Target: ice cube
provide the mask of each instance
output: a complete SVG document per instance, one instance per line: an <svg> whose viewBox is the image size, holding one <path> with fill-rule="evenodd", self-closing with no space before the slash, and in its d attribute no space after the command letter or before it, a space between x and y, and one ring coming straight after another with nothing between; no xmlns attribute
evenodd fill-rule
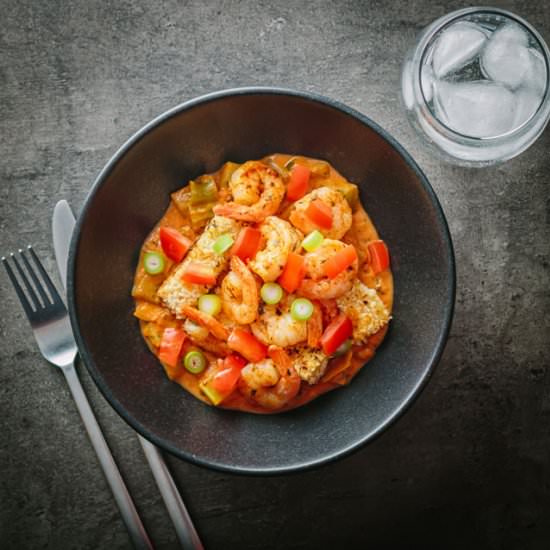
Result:
<svg viewBox="0 0 550 550"><path fill-rule="evenodd" d="M533 48L529 48L528 50L530 58L529 69L525 78L525 86L536 92L542 96L545 90L547 82L547 70L545 60L541 53Z"/></svg>
<svg viewBox="0 0 550 550"><path fill-rule="evenodd" d="M515 93L516 103L516 111L514 123L514 129L519 127L529 120L537 110L541 103L542 95L533 89L527 88L521 88Z"/></svg>
<svg viewBox="0 0 550 550"><path fill-rule="evenodd" d="M507 23L495 31L489 40L480 58L480 63L482 71L489 79L506 84L512 88L516 88L520 86L530 71L530 67L533 62L528 47L528 35L517 23Z"/></svg>
<svg viewBox="0 0 550 550"><path fill-rule="evenodd" d="M483 29L477 25L468 22L460 21L451 26L439 36L434 47L432 64L436 78L441 78L465 65L475 57L485 44L487 37Z"/></svg>
<svg viewBox="0 0 550 550"><path fill-rule="evenodd" d="M460 83L437 81L434 86L434 105L436 116L445 124L452 129L464 135L478 138L499 136L513 130L516 118L516 102L513 93L500 84L484 81L479 81Z"/></svg>

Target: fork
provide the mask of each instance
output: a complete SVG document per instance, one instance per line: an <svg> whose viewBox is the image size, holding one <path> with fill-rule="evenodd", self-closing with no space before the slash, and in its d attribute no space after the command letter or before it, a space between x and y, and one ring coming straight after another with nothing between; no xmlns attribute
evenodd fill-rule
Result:
<svg viewBox="0 0 550 550"><path fill-rule="evenodd" d="M153 549L152 545L138 514L132 499L128 491L95 417L82 387L75 368L75 361L77 350L67 310L56 289L30 244L25 251L19 249L19 255L25 268L26 272L14 253L10 254L11 262L6 257L2 257L2 261L33 330L34 335L42 355L52 364L60 368L64 375L111 489L134 546L140 549ZM15 272L11 267L10 263L14 264ZM19 282L17 275L24 285Z"/></svg>

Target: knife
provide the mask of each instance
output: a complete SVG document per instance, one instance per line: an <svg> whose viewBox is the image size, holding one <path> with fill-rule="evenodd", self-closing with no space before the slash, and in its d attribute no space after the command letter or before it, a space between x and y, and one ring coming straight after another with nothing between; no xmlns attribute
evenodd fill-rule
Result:
<svg viewBox="0 0 550 550"><path fill-rule="evenodd" d="M169 471L165 461L157 447L138 434L137 435L170 517L174 525L177 537L183 549L205 550L175 483ZM61 200L55 205L52 223L53 239L55 253L59 271L64 286L66 289L67 266L69 247L75 224L75 218L67 201Z"/></svg>
<svg viewBox="0 0 550 550"><path fill-rule="evenodd" d="M67 265L69 253L69 248L72 235L75 224L75 218L69 205L66 200L61 200L55 206L52 221L52 230L55 255L60 276L64 289L67 289Z"/></svg>

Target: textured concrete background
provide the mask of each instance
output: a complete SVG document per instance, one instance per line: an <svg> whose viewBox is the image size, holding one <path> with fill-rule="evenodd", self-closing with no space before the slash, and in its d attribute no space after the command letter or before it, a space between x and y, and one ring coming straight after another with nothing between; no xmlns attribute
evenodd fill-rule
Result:
<svg viewBox="0 0 550 550"><path fill-rule="evenodd" d="M453 330L443 358L426 391L404 418L374 443L349 458L316 471L280 478L253 479L208 471L168 457L169 463L207 548L394 548L421 545L425 548L547 548L550 537L550 280L549 130L524 155L497 168L470 170L442 165L422 148L406 121L398 100L400 63L419 30L435 18L464 4L449 1L309 2L132 2L1 0L0 39L0 221L2 254L28 243L34 243L51 273L56 273L49 222L55 202L64 197L79 211L94 177L120 144L152 117L185 100L210 91L242 85L276 85L318 92L346 103L373 118L405 145L428 175L447 214L456 249L458 276L457 306ZM129 540L61 374L43 361L4 273L0 275L0 416L3 428L0 449L0 547L5 548L129 548ZM134 434L110 408L81 368L83 382L148 529L159 548L176 548L174 533ZM532 2L494 2L529 19L550 42L550 6L544 1Z"/></svg>

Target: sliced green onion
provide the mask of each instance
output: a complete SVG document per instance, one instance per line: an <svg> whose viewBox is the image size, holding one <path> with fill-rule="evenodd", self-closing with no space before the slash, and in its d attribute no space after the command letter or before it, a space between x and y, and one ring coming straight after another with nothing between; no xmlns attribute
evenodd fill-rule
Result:
<svg viewBox="0 0 550 550"><path fill-rule="evenodd" d="M228 234L224 234L217 238L212 247L213 250L217 255L221 255L229 249L234 244L234 239Z"/></svg>
<svg viewBox="0 0 550 550"><path fill-rule="evenodd" d="M351 339L348 339L342 343L336 350L333 355L334 356L338 356L343 355L349 351L352 345L352 343Z"/></svg>
<svg viewBox="0 0 550 550"><path fill-rule="evenodd" d="M200 297L198 301L198 306L199 310L209 315L214 316L218 314L221 310L221 299L217 295L213 294L205 294Z"/></svg>
<svg viewBox="0 0 550 550"><path fill-rule="evenodd" d="M295 320L301 321L305 321L309 319L312 315L314 310L314 306L308 299L302 298L298 298L293 301L290 309L291 315Z"/></svg>
<svg viewBox="0 0 550 550"><path fill-rule="evenodd" d="M145 270L148 274L155 275L163 272L165 267L165 259L163 254L159 252L151 251L145 253L143 260L143 265Z"/></svg>
<svg viewBox="0 0 550 550"><path fill-rule="evenodd" d="M302 246L306 251L311 252L315 250L320 246L324 239L324 237L320 231L316 230L310 233L306 236L302 242Z"/></svg>
<svg viewBox="0 0 550 550"><path fill-rule="evenodd" d="M263 285L260 292L261 297L264 302L271 305L276 304L282 299L283 295L283 291L280 285L276 283L272 282L268 282Z"/></svg>
<svg viewBox="0 0 550 550"><path fill-rule="evenodd" d="M201 372L205 369L206 365L206 359L203 353L199 351L189 351L185 356L184 361L184 365L187 370L193 374L197 374Z"/></svg>

